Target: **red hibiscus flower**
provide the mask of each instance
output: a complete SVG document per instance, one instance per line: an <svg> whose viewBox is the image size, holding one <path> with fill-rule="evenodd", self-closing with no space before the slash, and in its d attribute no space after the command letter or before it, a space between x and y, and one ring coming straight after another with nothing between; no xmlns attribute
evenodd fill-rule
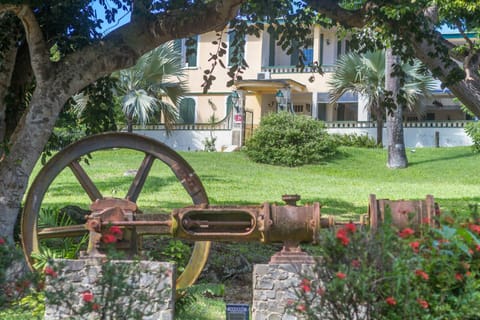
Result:
<svg viewBox="0 0 480 320"><path fill-rule="evenodd" d="M407 228L403 229L403 230L399 232L399 236L402 238L406 238L414 234L414 230L410 228Z"/></svg>
<svg viewBox="0 0 480 320"><path fill-rule="evenodd" d="M109 233L102 235L102 241L107 244L114 243L117 241L117 238L113 235Z"/></svg>
<svg viewBox="0 0 480 320"><path fill-rule="evenodd" d="M346 274L341 272L337 272L336 275L337 278L342 279L342 280L346 278Z"/></svg>
<svg viewBox="0 0 480 320"><path fill-rule="evenodd" d="M422 270L417 270L416 269L415 274L418 276L424 279L424 280L428 280L429 278L428 274Z"/></svg>
<svg viewBox="0 0 480 320"><path fill-rule="evenodd" d="M361 264L361 262L359 260L355 259L351 261L351 266L354 268L360 268Z"/></svg>
<svg viewBox="0 0 480 320"><path fill-rule="evenodd" d="M390 296L391 297L388 297L385 299L386 303L393 306L397 304L397 300L396 302L395 298Z"/></svg>
<svg viewBox="0 0 480 320"><path fill-rule="evenodd" d="M121 228L117 226L111 226L108 231L108 233L109 233L117 237L121 237L123 234L123 232Z"/></svg>
<svg viewBox="0 0 480 320"><path fill-rule="evenodd" d="M356 225L353 223L347 223L344 228L346 230L351 233L355 233L356 231Z"/></svg>
<svg viewBox="0 0 480 320"><path fill-rule="evenodd" d="M476 233L479 234L480 234L480 225L472 224L470 225L469 226L469 227L471 231Z"/></svg>
<svg viewBox="0 0 480 320"><path fill-rule="evenodd" d="M428 302L426 300L422 299L418 298L420 299L417 299L417 302L422 308L427 309L429 306Z"/></svg>
<svg viewBox="0 0 480 320"><path fill-rule="evenodd" d="M304 279L301 281L300 288L306 293L307 293L311 291L310 282L308 279Z"/></svg>
<svg viewBox="0 0 480 320"><path fill-rule="evenodd" d="M418 253L419 251L420 243L417 241L413 241L415 242L411 242L410 245L410 246L415 253Z"/></svg>
<svg viewBox="0 0 480 320"><path fill-rule="evenodd" d="M58 274L54 271L54 269L49 266L47 266L46 268L45 266L44 273L45 275L50 276L53 278L56 278Z"/></svg>
<svg viewBox="0 0 480 320"><path fill-rule="evenodd" d="M85 291L84 293L83 291L82 297L83 301L89 303L93 301L94 297L93 293L90 291Z"/></svg>
<svg viewBox="0 0 480 320"><path fill-rule="evenodd" d="M299 304L299 306L298 304L296 308L297 310L297 311L301 312L305 312L306 310L306 306L303 304Z"/></svg>
<svg viewBox="0 0 480 320"><path fill-rule="evenodd" d="M347 235L347 230L342 228L337 231L336 238L340 240L342 244L342 245L347 246L349 244L350 240Z"/></svg>

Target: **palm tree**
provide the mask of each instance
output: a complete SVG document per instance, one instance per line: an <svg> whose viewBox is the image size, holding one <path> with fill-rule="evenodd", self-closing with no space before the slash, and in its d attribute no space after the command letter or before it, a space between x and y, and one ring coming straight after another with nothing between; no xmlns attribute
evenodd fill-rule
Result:
<svg viewBox="0 0 480 320"><path fill-rule="evenodd" d="M128 132L132 132L132 124L136 120L143 124L147 123L151 114L157 110L163 118L167 130L171 128L178 118L178 107L181 100L186 92L186 82L179 80L185 75L182 68L180 56L175 48L174 41L163 44L140 58L135 66L128 69L122 70L114 74L117 79L117 93L121 101L122 110L126 117ZM162 97L168 97L169 103L163 100Z"/></svg>
<svg viewBox="0 0 480 320"><path fill-rule="evenodd" d="M383 142L383 125L386 111L385 102L385 51L380 50L372 52L361 54L351 52L344 55L337 61L335 71L331 79L328 83L331 87L330 94L331 102L336 103L344 93L349 92L356 93L366 98L366 106L371 114L375 117L377 130L377 144L381 145ZM434 81L432 77L423 73L420 62L415 61L413 65L407 64L402 64L402 69L406 75L403 89L406 107L410 109L415 109L418 105L420 97L424 96L429 94L429 90L434 88Z"/></svg>

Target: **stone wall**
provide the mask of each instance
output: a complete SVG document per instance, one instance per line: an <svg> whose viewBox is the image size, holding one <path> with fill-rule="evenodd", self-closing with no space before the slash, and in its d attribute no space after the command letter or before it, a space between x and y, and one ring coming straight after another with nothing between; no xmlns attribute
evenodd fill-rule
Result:
<svg viewBox="0 0 480 320"><path fill-rule="evenodd" d="M45 320L60 319L133 319L133 313L138 312L142 314L141 319L150 320L174 320L175 265L171 263L146 261L102 261L98 259L64 260L54 260L46 276L47 280L46 289L47 298L45 316ZM85 293L93 294L92 301L85 301Z"/></svg>
<svg viewBox="0 0 480 320"><path fill-rule="evenodd" d="M309 264L263 264L254 266L253 275L253 291L252 314L252 320L289 320L306 319L288 312L287 306L297 299L296 291L299 287L300 282L303 278L301 275L312 274L313 265Z"/></svg>

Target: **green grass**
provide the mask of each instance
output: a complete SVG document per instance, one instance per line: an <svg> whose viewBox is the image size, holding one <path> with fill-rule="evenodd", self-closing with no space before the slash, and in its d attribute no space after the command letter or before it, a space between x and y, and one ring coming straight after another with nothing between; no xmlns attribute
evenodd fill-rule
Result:
<svg viewBox="0 0 480 320"><path fill-rule="evenodd" d="M260 204L264 202L280 202L282 194L300 194L302 198L301 203L319 201L322 205L322 214L341 215L366 213L369 194L376 194L377 198L402 199L422 199L428 194L432 194L443 209L449 209L462 212L466 211L469 203L480 202L480 179L477 173L480 154L473 154L470 148L458 147L435 149L431 148L417 149L415 153L408 151L409 167L401 170L393 170L386 167L386 151L382 149L341 148L339 157L325 164L304 166L296 168L280 167L253 163L242 153L209 153L199 152L181 153L194 169L204 185L211 204ZM143 156L126 150L114 150L95 153L90 166L84 166L103 194L107 196L123 197L127 191L132 177L123 176L124 171L138 167ZM174 208L191 204L191 200L169 168L162 163L156 163L138 200L139 207L146 212L169 212ZM68 204L75 204L86 207L90 202L68 169L53 182L44 200L45 205L62 206Z"/></svg>

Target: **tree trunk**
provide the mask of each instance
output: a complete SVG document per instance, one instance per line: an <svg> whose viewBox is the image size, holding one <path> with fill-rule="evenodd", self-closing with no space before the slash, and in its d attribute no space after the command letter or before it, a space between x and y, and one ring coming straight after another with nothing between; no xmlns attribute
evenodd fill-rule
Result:
<svg viewBox="0 0 480 320"><path fill-rule="evenodd" d="M51 83L46 83L43 85L37 85L31 99L29 112L22 117L10 140L11 141L9 152L0 163L0 235L9 241L13 241L13 233L15 222L21 209L21 202L28 185L28 179L40 156L44 146L48 140L59 113L68 98L66 94L62 93L62 89L56 87Z"/></svg>
<svg viewBox="0 0 480 320"><path fill-rule="evenodd" d="M387 118L388 154L387 167L396 169L401 168L405 168L408 166L408 162L406 154L404 139L402 114L403 106L400 102L401 100L397 98L400 87L400 79L396 76L392 76L392 65L400 63L398 57L394 56L391 49L386 49L385 87L386 91L392 92L393 101L395 102L395 109L387 112Z"/></svg>
<svg viewBox="0 0 480 320"><path fill-rule="evenodd" d="M13 44L4 54L3 59L1 64L3 69L0 73L0 159L1 159L5 147L3 144L6 139L6 104L4 100L7 95L9 86L11 82L12 74L15 64L15 58L17 50Z"/></svg>
<svg viewBox="0 0 480 320"><path fill-rule="evenodd" d="M126 119L127 121L127 132L132 133L133 131L133 120L131 115L127 115Z"/></svg>
<svg viewBox="0 0 480 320"><path fill-rule="evenodd" d="M383 118L383 114L379 113L381 112L376 112L376 124L377 128L376 129L377 133L377 137L376 141L377 145L382 146L383 146L383 125L384 123Z"/></svg>

